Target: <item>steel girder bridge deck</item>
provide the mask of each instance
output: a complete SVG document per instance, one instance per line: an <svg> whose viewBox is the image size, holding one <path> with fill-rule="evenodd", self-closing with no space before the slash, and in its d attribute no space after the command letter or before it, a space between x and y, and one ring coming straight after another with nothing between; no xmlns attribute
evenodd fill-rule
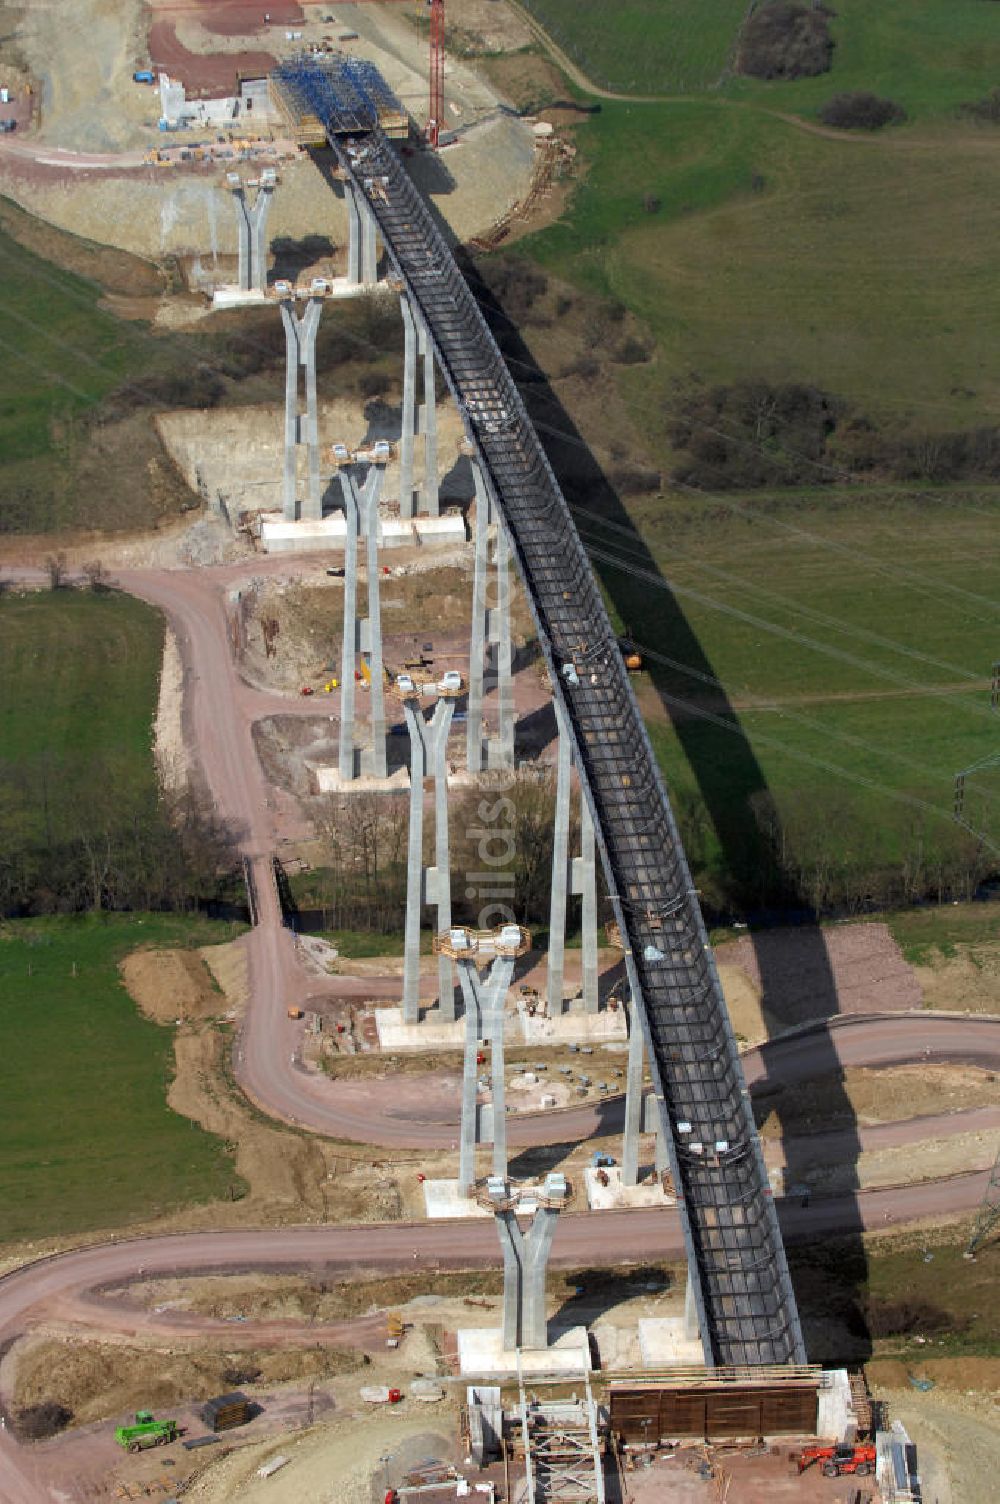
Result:
<svg viewBox="0 0 1000 1504"><path fill-rule="evenodd" d="M688 1257L706 1363L761 1365L805 1362L804 1346L775 1209L728 1013L675 820L600 592L569 509L501 354L436 222L379 125L374 100L365 128L359 128L359 99L338 97L338 76L310 57L280 67L281 96L320 122L342 170L367 202L407 296L422 315L517 561L555 691L567 710L579 775L593 815L614 910L621 928L629 980L646 1035L653 1079L682 1208Z"/></svg>

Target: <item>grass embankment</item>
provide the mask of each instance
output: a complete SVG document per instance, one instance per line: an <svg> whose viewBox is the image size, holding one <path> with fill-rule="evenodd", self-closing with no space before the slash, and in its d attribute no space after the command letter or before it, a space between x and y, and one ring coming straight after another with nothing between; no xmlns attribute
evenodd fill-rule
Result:
<svg viewBox="0 0 1000 1504"><path fill-rule="evenodd" d="M172 1073L172 1032L141 1018L118 977L118 963L136 945L175 946L207 945L232 938L232 926L201 920L158 915L117 916L19 921L0 926L0 1026L4 1043L0 1065L0 1241L46 1238L129 1224L166 1213L185 1203L206 1201L228 1195L237 1182L228 1148L167 1107L166 1093Z"/></svg>
<svg viewBox="0 0 1000 1504"><path fill-rule="evenodd" d="M0 197L0 495L0 533L49 533L78 527L103 532L148 527L198 504L160 442L152 421L154 413L174 407L208 407L273 401L285 354L283 333L267 310L246 310L214 318L210 327L164 333L151 326L161 300L176 295L178 279L122 251L109 249L47 226ZM340 384L366 398L391 388L395 368L393 336L400 334L394 311L373 300L360 300L320 334L316 356L321 376L342 365ZM296 275L290 262L279 273ZM319 256L328 242L319 237Z"/></svg>
<svg viewBox="0 0 1000 1504"><path fill-rule="evenodd" d="M913 965L925 965L979 951L995 954L1000 945L1000 911L995 903L976 903L916 909L884 916L906 960Z"/></svg>
<svg viewBox="0 0 1000 1504"><path fill-rule="evenodd" d="M160 281L150 267L140 279L141 262L124 284L126 256L111 251L103 260L104 285L99 281L102 248L44 229L6 201L0 200L0 413L0 532L49 531L72 526L111 527L147 521L177 508L188 492L173 472L148 421L127 425L127 433L103 432L92 445L84 422L122 383L164 373L178 362L175 341L153 341L142 325L118 317L100 304L107 285L127 285L151 295ZM45 253L63 257L75 271L46 258Z"/></svg>
<svg viewBox="0 0 1000 1504"><path fill-rule="evenodd" d="M950 1361L962 1357L1000 1358L1000 1308L994 1298L1000 1249L995 1240L984 1245L975 1264L963 1258L972 1224L932 1228L868 1239L864 1249L832 1239L820 1244L790 1243L788 1249L791 1272L813 1362L881 1360L886 1368L871 1371L880 1382L891 1382L910 1373L935 1377L935 1366L941 1364L940 1381L949 1387L965 1387Z"/></svg>
<svg viewBox="0 0 1000 1504"><path fill-rule="evenodd" d="M556 276L630 311L652 347L650 362L615 366L558 388L606 473L633 451L667 476L677 463L668 424L679 393L748 380L814 384L890 433L933 435L1000 421L1000 384L988 342L995 291L990 128L958 119L956 107L993 87L1000 55L991 9L975 0L871 7L845 0L832 24L838 43L830 74L786 84L731 80L718 92L664 104L604 103L575 135L586 165L563 219L519 243L519 250ZM804 901L897 903L934 888L935 876L970 854L968 839L949 823L954 775L995 750L986 688L998 611L992 581L997 495L994 487L834 485L838 471L816 464L814 489L704 495L670 488L629 501L617 522L637 526L643 544L588 517L585 486L576 516L617 616L643 644L672 660L655 671L677 719L669 730L653 696L644 701L658 753L676 790L699 881L712 901L715 875L750 875L777 860ZM911 123L859 141L815 134L775 117L778 111L814 112L831 94L856 87L889 93L907 108ZM646 20L649 56L680 44L667 8L624 5L622 23ZM608 71L617 29L572 7L595 72ZM991 831L996 780L986 773L970 781L965 813L973 829ZM621 423L610 420L605 384L617 391ZM877 874L894 866L898 885L884 889ZM590 353L602 361L612 342L598 337ZM850 869L849 893L829 869ZM667 577L677 602L656 586Z"/></svg>
<svg viewBox="0 0 1000 1504"><path fill-rule="evenodd" d="M53 420L68 417L94 404L140 366L145 344L136 328L99 310L102 289L92 281L48 263L0 228L0 339L5 357L0 365L0 449L6 463L35 458L51 449Z"/></svg>

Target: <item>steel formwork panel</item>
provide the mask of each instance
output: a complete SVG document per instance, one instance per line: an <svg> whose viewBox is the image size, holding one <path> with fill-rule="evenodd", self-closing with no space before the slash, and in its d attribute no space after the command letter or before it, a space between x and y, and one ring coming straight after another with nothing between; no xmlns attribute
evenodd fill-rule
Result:
<svg viewBox="0 0 1000 1504"><path fill-rule="evenodd" d="M384 135L375 127L353 136L338 134L339 107L321 70L299 65L294 84L304 109L332 123L328 137L341 166L367 200L406 292L422 316L511 543L557 694L565 706L581 781L593 815L632 986L647 1038L656 1095L666 1118L668 1151L683 1200L684 1227L706 1353L718 1362L760 1364L802 1362L804 1349L781 1238L734 1039L695 893L666 792L590 565L560 489L503 359L436 225ZM578 684L567 683L560 670L569 661L579 665ZM685 1146L693 1141L707 1147L700 1157ZM692 1124L685 1136L676 1125Z"/></svg>

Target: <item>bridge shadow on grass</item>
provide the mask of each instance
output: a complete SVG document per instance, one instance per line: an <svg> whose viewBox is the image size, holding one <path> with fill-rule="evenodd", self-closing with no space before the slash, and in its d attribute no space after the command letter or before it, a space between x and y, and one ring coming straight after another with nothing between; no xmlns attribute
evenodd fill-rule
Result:
<svg viewBox="0 0 1000 1504"><path fill-rule="evenodd" d="M530 350L466 252L459 255L460 265L518 384L587 547L622 562L596 558L593 564L609 600L640 642L671 661L649 664L650 681L691 769L720 851L730 917L770 908L796 915L801 967L811 979L811 1018L831 1019L841 1010L823 933L792 873L782 864L774 802L753 747L701 641L616 492L537 365ZM845 1214L836 1249L793 1245L787 1250L810 1359L856 1359L868 1356L868 1338L861 1311L868 1270L859 1212L854 1204ZM860 1146L856 1120L829 1032L816 1035L816 1075L826 1078L830 1114L851 1138L842 1189L856 1189ZM765 1015L781 1024L783 1010L781 944L773 932L751 932ZM760 1087L761 1096L771 1092L786 1144L785 1188L809 1184L809 1152L791 1122L785 1133L786 1096L769 1073Z"/></svg>

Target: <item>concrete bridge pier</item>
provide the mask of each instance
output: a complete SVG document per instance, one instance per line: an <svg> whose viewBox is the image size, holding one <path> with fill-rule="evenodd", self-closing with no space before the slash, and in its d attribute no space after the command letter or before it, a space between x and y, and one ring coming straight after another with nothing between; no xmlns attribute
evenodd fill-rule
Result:
<svg viewBox="0 0 1000 1504"><path fill-rule="evenodd" d="M353 779L357 773L356 695L355 666L358 652L364 655L369 681L371 746L360 754L361 770L370 777L387 778L387 756L384 667L382 645L378 540L380 503L385 475L384 465L371 465L364 483L360 487L352 467L344 466L339 471L347 522L345 550L344 630L342 654L340 763L340 778ZM366 543L367 617L357 619L357 578L358 540L363 535Z"/></svg>
<svg viewBox="0 0 1000 1504"><path fill-rule="evenodd" d="M596 879L596 843L592 819L586 800L581 797L581 855L569 859L569 831L571 800L571 739L565 709L557 698L554 702L558 730L556 799L547 978L548 1012L553 1017L564 1012L564 980L567 895L582 897L581 914L582 1004L584 1013L597 1013L599 1006L598 977Z"/></svg>
<svg viewBox="0 0 1000 1504"><path fill-rule="evenodd" d="M497 956L485 978L479 974L474 957L456 960L465 1010L465 1040L459 1174L459 1192L467 1196L472 1193L475 1182L475 1147L480 1142L493 1142L493 1176L506 1176L506 1120L504 1066L504 1004L513 976L515 961L514 956ZM476 1103L478 1080L477 1054L480 1041L490 1043L492 1051L490 1124L485 1123Z"/></svg>
<svg viewBox="0 0 1000 1504"><path fill-rule="evenodd" d="M247 196L247 187L242 184L232 186L233 197L237 218L238 244L238 287L245 292L253 291L264 293L267 285L267 255L266 226L275 184L262 182L257 189L255 201L250 205Z"/></svg>
<svg viewBox="0 0 1000 1504"><path fill-rule="evenodd" d="M419 1023L420 914L423 901L436 906L436 931L440 933L451 927L451 898L446 755L448 735L455 706L453 698L439 698L430 721L424 720L418 699L405 698L403 708L410 739L411 757L410 834L408 846L407 891L404 948L403 1022ZM422 823L423 777L433 776L435 793L435 866L424 869L422 855ZM442 1018L453 1022L456 1016L455 993L452 958L442 953L439 957L439 1003ZM420 841L414 838L419 829Z"/></svg>
<svg viewBox="0 0 1000 1504"><path fill-rule="evenodd" d="M297 315L293 298L282 298L280 307L286 340L286 375L282 511L285 521L298 520L297 483L297 459L299 447L305 445L307 457L307 482L302 514L303 520L320 521L322 516L316 366L316 341L323 304L320 298L309 298L302 316ZM305 414L299 412L299 369L304 369Z"/></svg>
<svg viewBox="0 0 1000 1504"><path fill-rule="evenodd" d="M489 496L477 461L472 459L476 501L472 611L466 751L467 768L472 772L515 766L514 743L515 722L513 688L513 662L511 628L511 587L509 542L502 526L493 516ZM498 701L498 728L496 737L487 738L484 731L484 696L495 687ZM490 564L490 527L495 530L495 578ZM489 604L490 586L495 586L495 604Z"/></svg>
<svg viewBox="0 0 1000 1504"><path fill-rule="evenodd" d="M504 1260L504 1294L502 1344L504 1351L519 1349L544 1350L547 1346L547 1328L545 1304L545 1279L557 1218L566 1197L566 1182L560 1174L550 1174L546 1180L535 1216L529 1228L523 1232L518 1222L516 1208L507 1197L506 1188L497 1187L495 1218Z"/></svg>

